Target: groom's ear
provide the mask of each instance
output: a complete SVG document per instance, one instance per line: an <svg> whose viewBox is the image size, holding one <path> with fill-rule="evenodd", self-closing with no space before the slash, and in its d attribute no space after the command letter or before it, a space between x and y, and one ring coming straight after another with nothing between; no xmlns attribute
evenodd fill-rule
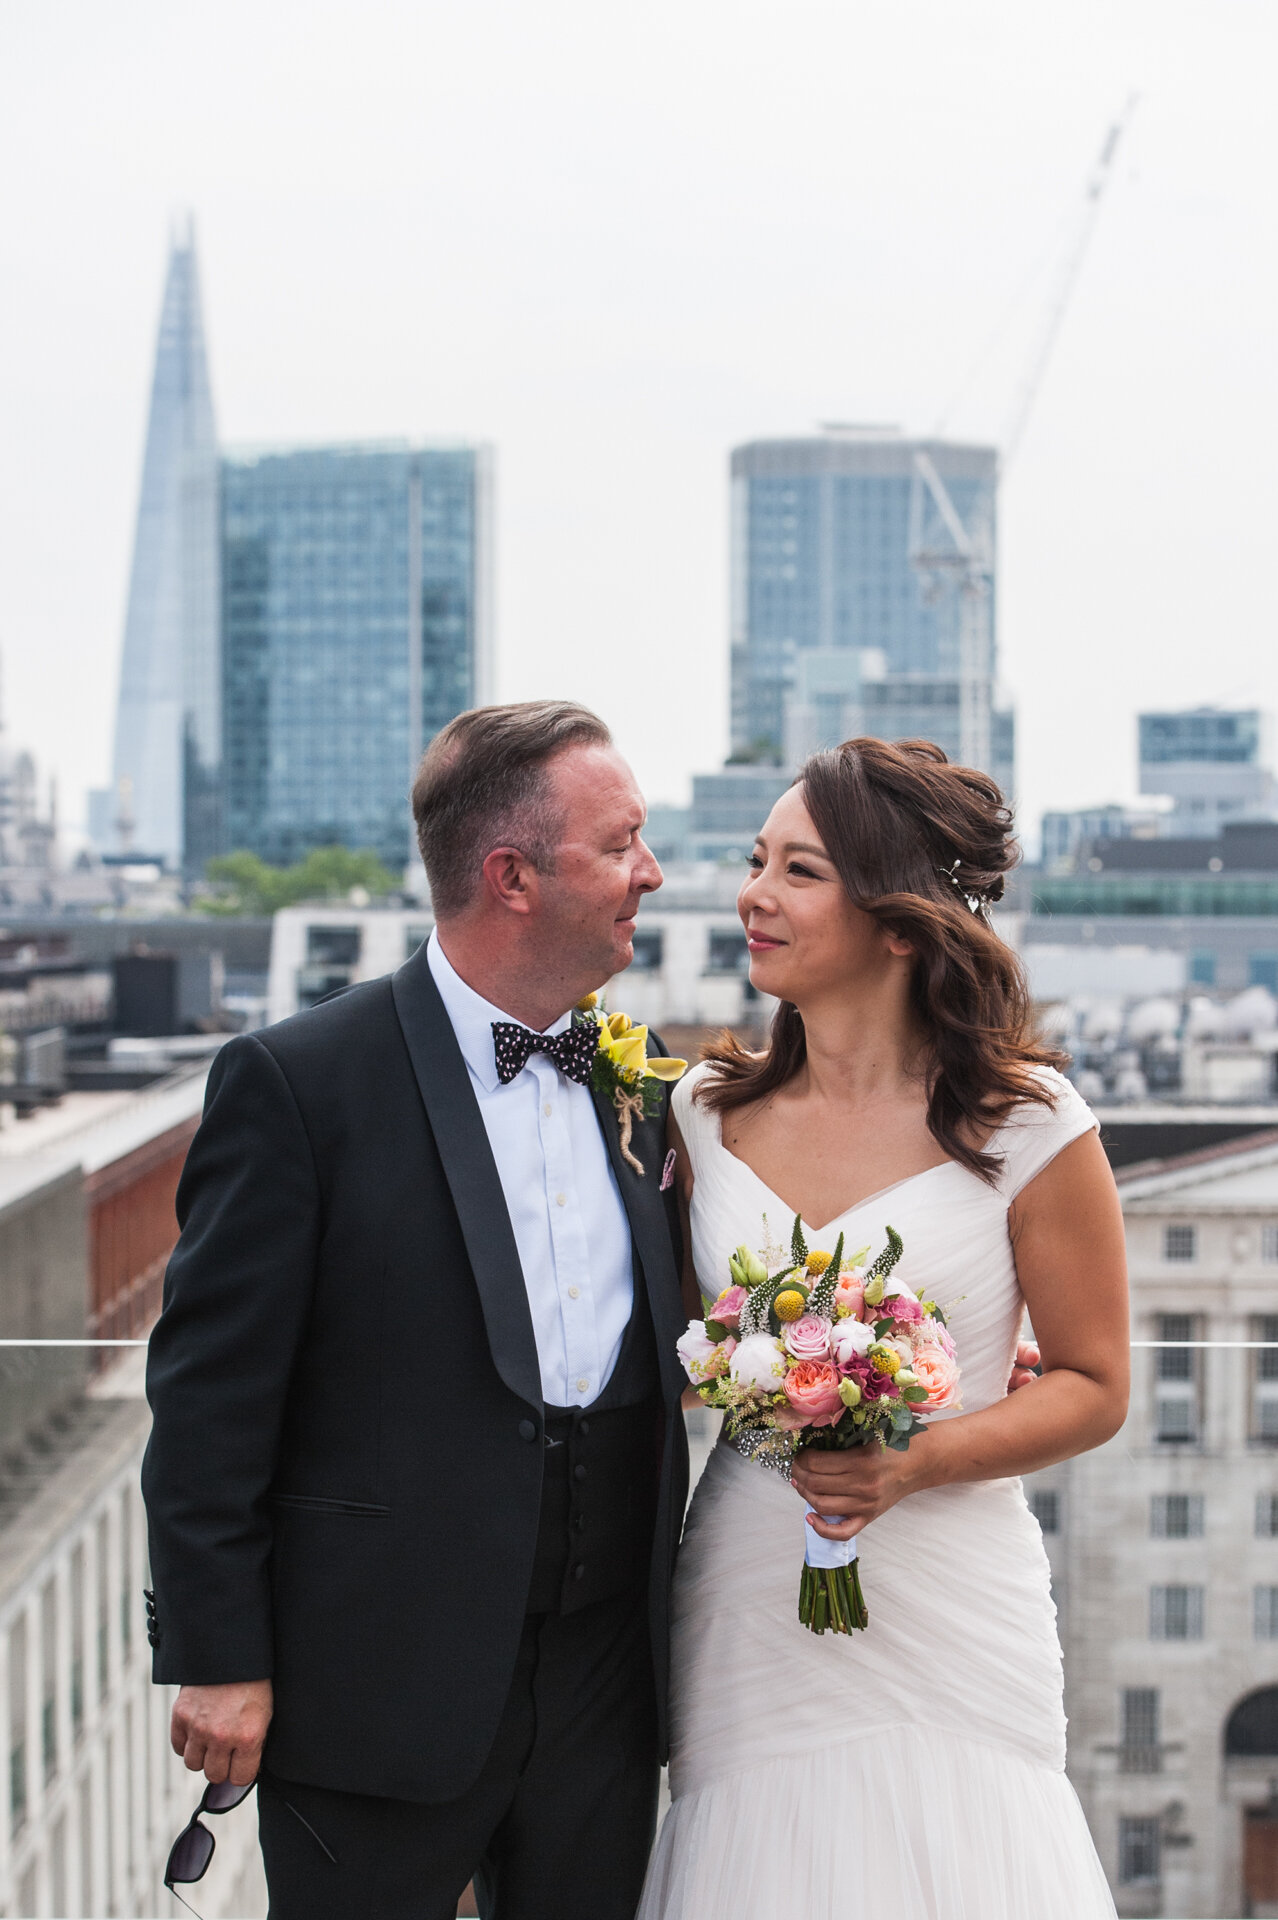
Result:
<svg viewBox="0 0 1278 1920"><path fill-rule="evenodd" d="M482 868L484 884L490 898L508 911L528 915L535 907L539 881L536 869L520 849L502 846L491 851L484 860Z"/></svg>

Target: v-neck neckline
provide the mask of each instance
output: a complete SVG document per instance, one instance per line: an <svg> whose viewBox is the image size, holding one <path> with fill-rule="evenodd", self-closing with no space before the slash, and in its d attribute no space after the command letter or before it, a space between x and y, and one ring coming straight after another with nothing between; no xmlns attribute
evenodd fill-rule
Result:
<svg viewBox="0 0 1278 1920"><path fill-rule="evenodd" d="M804 1226L813 1234L823 1234L853 1214L894 1192L916 1181L947 1168L961 1165L954 1158L948 1157L942 1161L892 1182L849 1205L821 1225L815 1225L798 1214ZM771 1188L753 1168L724 1144L722 1136L722 1116L716 1116L718 1127L718 1142L721 1152L749 1175L761 1190L792 1215L798 1212L776 1190Z"/></svg>

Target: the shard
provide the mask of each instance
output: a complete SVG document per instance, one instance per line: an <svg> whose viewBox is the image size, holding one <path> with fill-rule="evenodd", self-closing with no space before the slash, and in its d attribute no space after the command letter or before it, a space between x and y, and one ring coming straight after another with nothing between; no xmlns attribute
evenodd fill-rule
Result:
<svg viewBox="0 0 1278 1920"><path fill-rule="evenodd" d="M189 222L171 244L156 354L123 647L111 796L113 837L118 850L197 872L219 845L221 735L219 641L219 472L193 227Z"/></svg>

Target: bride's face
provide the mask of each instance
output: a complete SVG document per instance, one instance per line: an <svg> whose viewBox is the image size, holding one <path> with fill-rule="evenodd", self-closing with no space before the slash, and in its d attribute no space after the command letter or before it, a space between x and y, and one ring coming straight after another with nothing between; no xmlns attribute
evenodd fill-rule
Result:
<svg viewBox="0 0 1278 1920"><path fill-rule="evenodd" d="M909 956L911 950L850 901L807 810L801 786L795 785L779 798L757 839L737 904L750 951L750 980L758 990L803 1006L831 991L844 992L856 982L874 980Z"/></svg>

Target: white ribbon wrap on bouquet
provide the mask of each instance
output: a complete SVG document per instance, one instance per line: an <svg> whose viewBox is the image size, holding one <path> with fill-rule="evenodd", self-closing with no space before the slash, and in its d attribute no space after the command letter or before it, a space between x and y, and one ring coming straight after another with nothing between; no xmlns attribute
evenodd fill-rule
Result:
<svg viewBox="0 0 1278 1920"><path fill-rule="evenodd" d="M817 1533L811 1526L807 1525L806 1516L817 1511L805 1501L805 1561L808 1566L821 1569L831 1569L850 1565L857 1557L857 1541L855 1537L845 1540L831 1540Z"/></svg>

